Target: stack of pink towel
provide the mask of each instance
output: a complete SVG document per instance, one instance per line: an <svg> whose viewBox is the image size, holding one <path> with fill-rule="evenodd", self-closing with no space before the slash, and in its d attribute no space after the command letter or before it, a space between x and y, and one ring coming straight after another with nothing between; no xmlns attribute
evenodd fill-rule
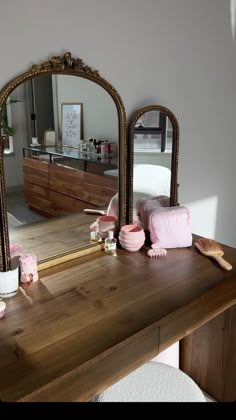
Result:
<svg viewBox="0 0 236 420"><path fill-rule="evenodd" d="M150 232L150 238L152 243L161 248L169 248L190 247L192 244L192 238L191 227L190 210L183 206L169 207L169 198L165 196L159 196L157 197L151 197L150 199L140 200L137 203L136 209L143 227Z"/></svg>

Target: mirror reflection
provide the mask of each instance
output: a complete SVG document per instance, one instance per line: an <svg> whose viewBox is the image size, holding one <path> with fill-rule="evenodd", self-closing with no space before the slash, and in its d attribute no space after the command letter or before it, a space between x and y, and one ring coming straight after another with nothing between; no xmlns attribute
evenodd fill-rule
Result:
<svg viewBox="0 0 236 420"><path fill-rule="evenodd" d="M137 219L136 208L136 203L138 199L147 197L164 195L170 198L171 190L171 174L172 160L173 138L173 126L171 121L167 114L157 109L146 111L139 116L134 125L133 132L133 188L132 192L133 196L133 217Z"/></svg>
<svg viewBox="0 0 236 420"><path fill-rule="evenodd" d="M87 210L95 210L100 214L105 214L111 198L118 193L119 122L117 108L113 99L107 91L97 83L82 77L66 75L49 75L39 76L27 81L15 89L7 100L2 114L1 131L5 138L4 163L8 223L10 244L19 243L23 246L25 252L36 253L38 261L90 244L90 225L98 217Z"/></svg>

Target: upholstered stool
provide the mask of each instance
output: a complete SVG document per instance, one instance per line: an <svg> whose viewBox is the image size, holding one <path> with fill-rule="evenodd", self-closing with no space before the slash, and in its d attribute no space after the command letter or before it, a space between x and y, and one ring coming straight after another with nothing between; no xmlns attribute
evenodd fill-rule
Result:
<svg viewBox="0 0 236 420"><path fill-rule="evenodd" d="M97 402L207 402L202 392L193 380L180 370L171 366L164 364L150 362L130 374L106 390L97 397Z"/></svg>

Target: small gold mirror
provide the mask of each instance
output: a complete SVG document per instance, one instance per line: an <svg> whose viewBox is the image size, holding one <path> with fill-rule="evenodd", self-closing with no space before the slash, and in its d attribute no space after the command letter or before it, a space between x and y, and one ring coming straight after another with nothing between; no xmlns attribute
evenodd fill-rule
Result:
<svg viewBox="0 0 236 420"><path fill-rule="evenodd" d="M129 165L127 186L128 196L128 208L127 212L129 224L136 218L136 201L141 198L164 195L170 198L170 206L174 206L178 205L178 191L177 176L178 164L179 142L179 128L177 120L173 113L167 108L157 105L150 105L141 109L134 114L129 127L128 156Z"/></svg>

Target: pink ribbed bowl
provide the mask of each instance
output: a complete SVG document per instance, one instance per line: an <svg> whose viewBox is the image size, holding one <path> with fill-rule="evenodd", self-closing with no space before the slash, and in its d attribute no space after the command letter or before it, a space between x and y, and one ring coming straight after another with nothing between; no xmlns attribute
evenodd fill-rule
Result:
<svg viewBox="0 0 236 420"><path fill-rule="evenodd" d="M97 219L98 224L99 228L99 232L104 233L104 232L108 232L110 230L115 230L116 228L117 219L115 217L111 216L99 216Z"/></svg>
<svg viewBox="0 0 236 420"><path fill-rule="evenodd" d="M121 228L119 235L119 241L123 249L124 249L128 251L135 252L139 250L143 245L145 241L145 234L143 229L141 226L133 225L126 225Z"/></svg>

